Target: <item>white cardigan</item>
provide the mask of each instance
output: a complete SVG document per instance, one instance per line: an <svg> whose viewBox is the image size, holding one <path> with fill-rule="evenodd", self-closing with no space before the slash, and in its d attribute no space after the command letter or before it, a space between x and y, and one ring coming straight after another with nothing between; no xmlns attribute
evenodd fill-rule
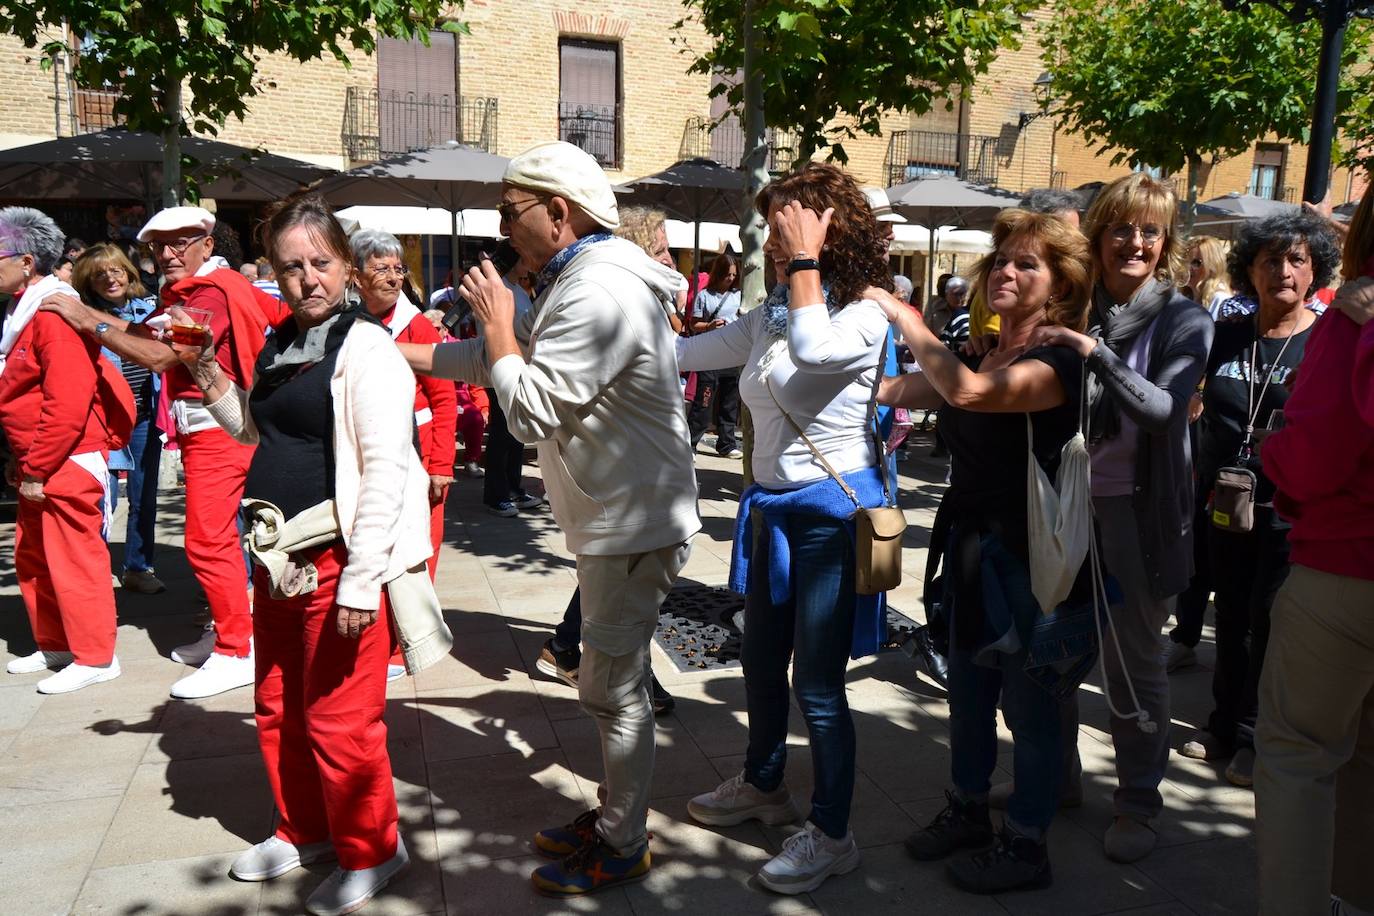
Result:
<svg viewBox="0 0 1374 916"><path fill-rule="evenodd" d="M330 385L334 413L335 503L349 559L338 584L336 602L343 606L362 609L378 608L382 586L429 559L433 551L429 531L428 474L413 446L413 412L398 407L413 403L416 379L385 328L361 320L351 328L339 350ZM248 409L248 393L232 385L231 394L204 406L222 427L239 442L255 445L259 436Z"/></svg>

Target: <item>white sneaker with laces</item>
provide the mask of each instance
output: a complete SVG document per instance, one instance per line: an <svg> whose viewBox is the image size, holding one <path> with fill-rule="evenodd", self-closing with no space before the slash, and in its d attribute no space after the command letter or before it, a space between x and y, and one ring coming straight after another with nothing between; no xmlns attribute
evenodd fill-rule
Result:
<svg viewBox="0 0 1374 916"><path fill-rule="evenodd" d="M69 693L94 684L112 680L120 676L121 671L118 659L113 656L110 665L102 667L86 666L73 662L54 674L37 683L37 691L42 694L51 695Z"/></svg>
<svg viewBox="0 0 1374 916"><path fill-rule="evenodd" d="M251 882L270 880L304 865L334 858L334 849L330 840L297 846L274 835L250 848L236 858L230 868L230 875L237 880Z"/></svg>
<svg viewBox="0 0 1374 916"><path fill-rule="evenodd" d="M722 783L711 792L696 796L688 804L688 813L699 823L712 826L733 826L754 818L771 825L794 824L801 819L785 784L770 792L764 792L746 781L743 772Z"/></svg>
<svg viewBox="0 0 1374 916"><path fill-rule="evenodd" d="M171 651L170 658L176 662L195 667L202 666L214 651L216 632L213 622L206 624L200 637L196 642L177 647Z"/></svg>
<svg viewBox="0 0 1374 916"><path fill-rule="evenodd" d="M8 674L31 674L50 669L58 669L73 662L74 658L71 652L49 651L39 650L27 656L13 659L5 666Z"/></svg>
<svg viewBox="0 0 1374 916"><path fill-rule="evenodd" d="M396 852L391 859L373 868L354 870L338 868L311 894L306 903L307 912L316 916L339 916L357 911L388 883L409 865L409 857L404 844L398 834Z"/></svg>
<svg viewBox="0 0 1374 916"><path fill-rule="evenodd" d="M199 669L175 682L171 687L170 694L175 699L195 699L208 697L241 687L253 685L255 678L255 662L252 654L242 657L236 657L215 652L210 655Z"/></svg>
<svg viewBox="0 0 1374 916"><path fill-rule="evenodd" d="M757 874L760 884L774 892L791 895L809 892L819 887L828 876L847 874L859 866L860 855L851 831L843 840L832 839L809 820L803 830L786 839L780 853L767 863Z"/></svg>

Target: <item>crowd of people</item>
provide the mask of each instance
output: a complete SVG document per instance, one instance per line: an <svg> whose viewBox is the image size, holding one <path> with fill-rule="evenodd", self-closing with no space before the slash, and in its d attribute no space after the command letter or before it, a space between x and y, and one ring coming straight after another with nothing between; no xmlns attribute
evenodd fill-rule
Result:
<svg viewBox="0 0 1374 916"><path fill-rule="evenodd" d="M741 771L687 805L701 825L799 825L757 875L770 892L803 894L861 864L850 816L859 748L845 695L847 662L875 653L885 636L886 594L867 585L864 519L896 503L892 459L905 413L934 413L950 482L929 535L924 655L949 694L951 781L944 808L904 844L916 860L943 860L954 884L980 895L1052 884L1048 837L1057 809L1083 804L1077 688L1100 664L1118 785L1102 851L1113 862L1138 862L1154 850L1172 748L1169 673L1194 663L1208 603L1216 608L1215 708L1203 728L1177 745L1182 756L1227 762L1225 779L1256 790L1261 907L1267 914L1374 913L1367 838L1374 830L1374 195L1367 195L1348 227L1312 208L1247 224L1234 242L1181 234L1173 188L1141 173L1105 185L1085 211L1076 196L1040 191L997 216L988 253L967 276L945 276L925 308L889 266L890 213L838 166L809 162L767 186L753 204L771 229L764 251L774 285L758 308L742 309L739 261L725 252L689 281L674 266L660 211L619 207L607 175L583 150L555 141L511 159L502 184L501 230L519 257L506 276L485 259L425 298L412 286L402 244L385 231L345 231L323 199L303 193L274 204L261 227L262 262L248 262L206 209L162 209L140 231L158 276L113 244L71 245L51 218L26 206L0 209L0 292L9 298L0 349L0 418L20 499L14 560L37 651L9 662L9 674L41 674L40 693L65 693L118 678L114 587L155 594L157 483L163 444L176 444L185 470L185 551L210 611L201 638L170 653L190 670L170 691L188 701L252 685L259 742L278 816L274 833L233 860L235 879L264 882L317 860L339 863L306 904L316 915L356 911L407 866L382 721L387 681L442 659L454 644L433 586L455 471L481 478L486 508L505 518L544 504L521 480L524 446L535 446L548 504L576 559L577 586L536 667L574 686L598 730L604 771L595 808L534 835L536 891L571 898L644 878L653 866L647 820L658 715L673 707L649 664L658 614L701 531L693 453L713 423L720 456L740 458L739 410L749 412L752 479L738 502L729 586L745 596L742 655L748 731ZM805 722L814 777L809 803L793 798L785 780L791 699ZM121 481L130 507L119 573L112 582L105 538ZM1013 781L996 785L998 706L1013 736Z"/></svg>

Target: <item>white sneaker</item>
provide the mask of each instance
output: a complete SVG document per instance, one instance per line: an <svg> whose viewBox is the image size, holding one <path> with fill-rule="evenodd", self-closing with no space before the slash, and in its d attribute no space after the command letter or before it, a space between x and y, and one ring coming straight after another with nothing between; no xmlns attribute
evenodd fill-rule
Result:
<svg viewBox="0 0 1374 916"><path fill-rule="evenodd" d="M782 851L765 865L757 874L759 882L765 887L775 892L789 895L809 892L819 887L828 876L846 874L858 867L860 855L851 831L842 841L829 838L820 828L808 821L804 829L790 837L784 842Z"/></svg>
<svg viewBox="0 0 1374 916"><path fill-rule="evenodd" d="M296 846L274 835L248 849L234 860L229 871L231 877L241 881L253 882L269 880L302 866L335 857L334 849L330 841Z"/></svg>
<svg viewBox="0 0 1374 916"><path fill-rule="evenodd" d="M50 669L58 669L73 662L74 658L71 652L57 651L47 651L39 650L27 656L13 659L7 665L6 669L8 674L31 674Z"/></svg>
<svg viewBox="0 0 1374 916"><path fill-rule="evenodd" d="M307 912L316 916L339 916L354 912L361 908L391 880L409 865L409 857L404 844L398 834L396 854L386 862L369 869L349 870L338 868L311 894L306 903Z"/></svg>
<svg viewBox="0 0 1374 916"><path fill-rule="evenodd" d="M389 663L387 667L387 681L390 682L400 679L406 675L408 669L403 665L398 665Z"/></svg>
<svg viewBox="0 0 1374 916"><path fill-rule="evenodd" d="M201 636L196 642L177 647L171 651L170 658L176 662L195 667L202 666L214 651L216 633L213 621L205 626Z"/></svg>
<svg viewBox="0 0 1374 916"><path fill-rule="evenodd" d="M475 478L483 478L485 475L484 469L477 463L473 461L467 461L464 466L465 473L469 476Z"/></svg>
<svg viewBox="0 0 1374 916"><path fill-rule="evenodd" d="M712 826L733 826L754 818L771 825L794 824L801 820L785 784L767 794L746 781L742 772L734 777L724 782L711 792L696 796L687 805L690 816L699 823Z"/></svg>
<svg viewBox="0 0 1374 916"><path fill-rule="evenodd" d="M94 684L112 680L120 676L121 671L118 659L113 656L110 665L102 667L85 666L73 662L37 684L37 692L50 695L69 693Z"/></svg>
<svg viewBox="0 0 1374 916"><path fill-rule="evenodd" d="M255 678L255 662L252 653L244 657L237 657L213 652L199 669L175 682L171 687L170 694L175 699L194 699L208 697L241 687L253 685Z"/></svg>

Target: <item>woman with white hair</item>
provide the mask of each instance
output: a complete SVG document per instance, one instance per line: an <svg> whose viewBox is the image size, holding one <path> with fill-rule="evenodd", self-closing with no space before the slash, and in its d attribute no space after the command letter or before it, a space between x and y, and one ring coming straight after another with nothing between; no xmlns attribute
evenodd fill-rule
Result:
<svg viewBox="0 0 1374 916"><path fill-rule="evenodd" d="M27 207L0 208L0 293L11 300L0 346L0 424L14 453L5 474L20 493L14 562L38 651L7 663L9 674L30 674L61 668L37 684L40 694L66 693L120 676L120 666L115 656L116 616L107 552L103 539L108 449L105 406L97 395L100 386L99 345L71 329L58 315L39 311L40 302L55 292L75 296L73 288L50 274L63 254L63 233L47 215ZM125 385L128 408L133 400Z"/></svg>
<svg viewBox="0 0 1374 916"><path fill-rule="evenodd" d="M397 342L432 344L441 342L440 335L422 313L402 292L408 271L403 260L404 248L395 236L382 230L360 229L350 237L358 290L369 313L378 318ZM428 376L417 376L414 410L422 460L429 472L430 528L434 552L428 564L431 580L436 575L439 550L443 536L443 509L448 488L453 482L453 471L456 452L457 398L453 383Z"/></svg>

